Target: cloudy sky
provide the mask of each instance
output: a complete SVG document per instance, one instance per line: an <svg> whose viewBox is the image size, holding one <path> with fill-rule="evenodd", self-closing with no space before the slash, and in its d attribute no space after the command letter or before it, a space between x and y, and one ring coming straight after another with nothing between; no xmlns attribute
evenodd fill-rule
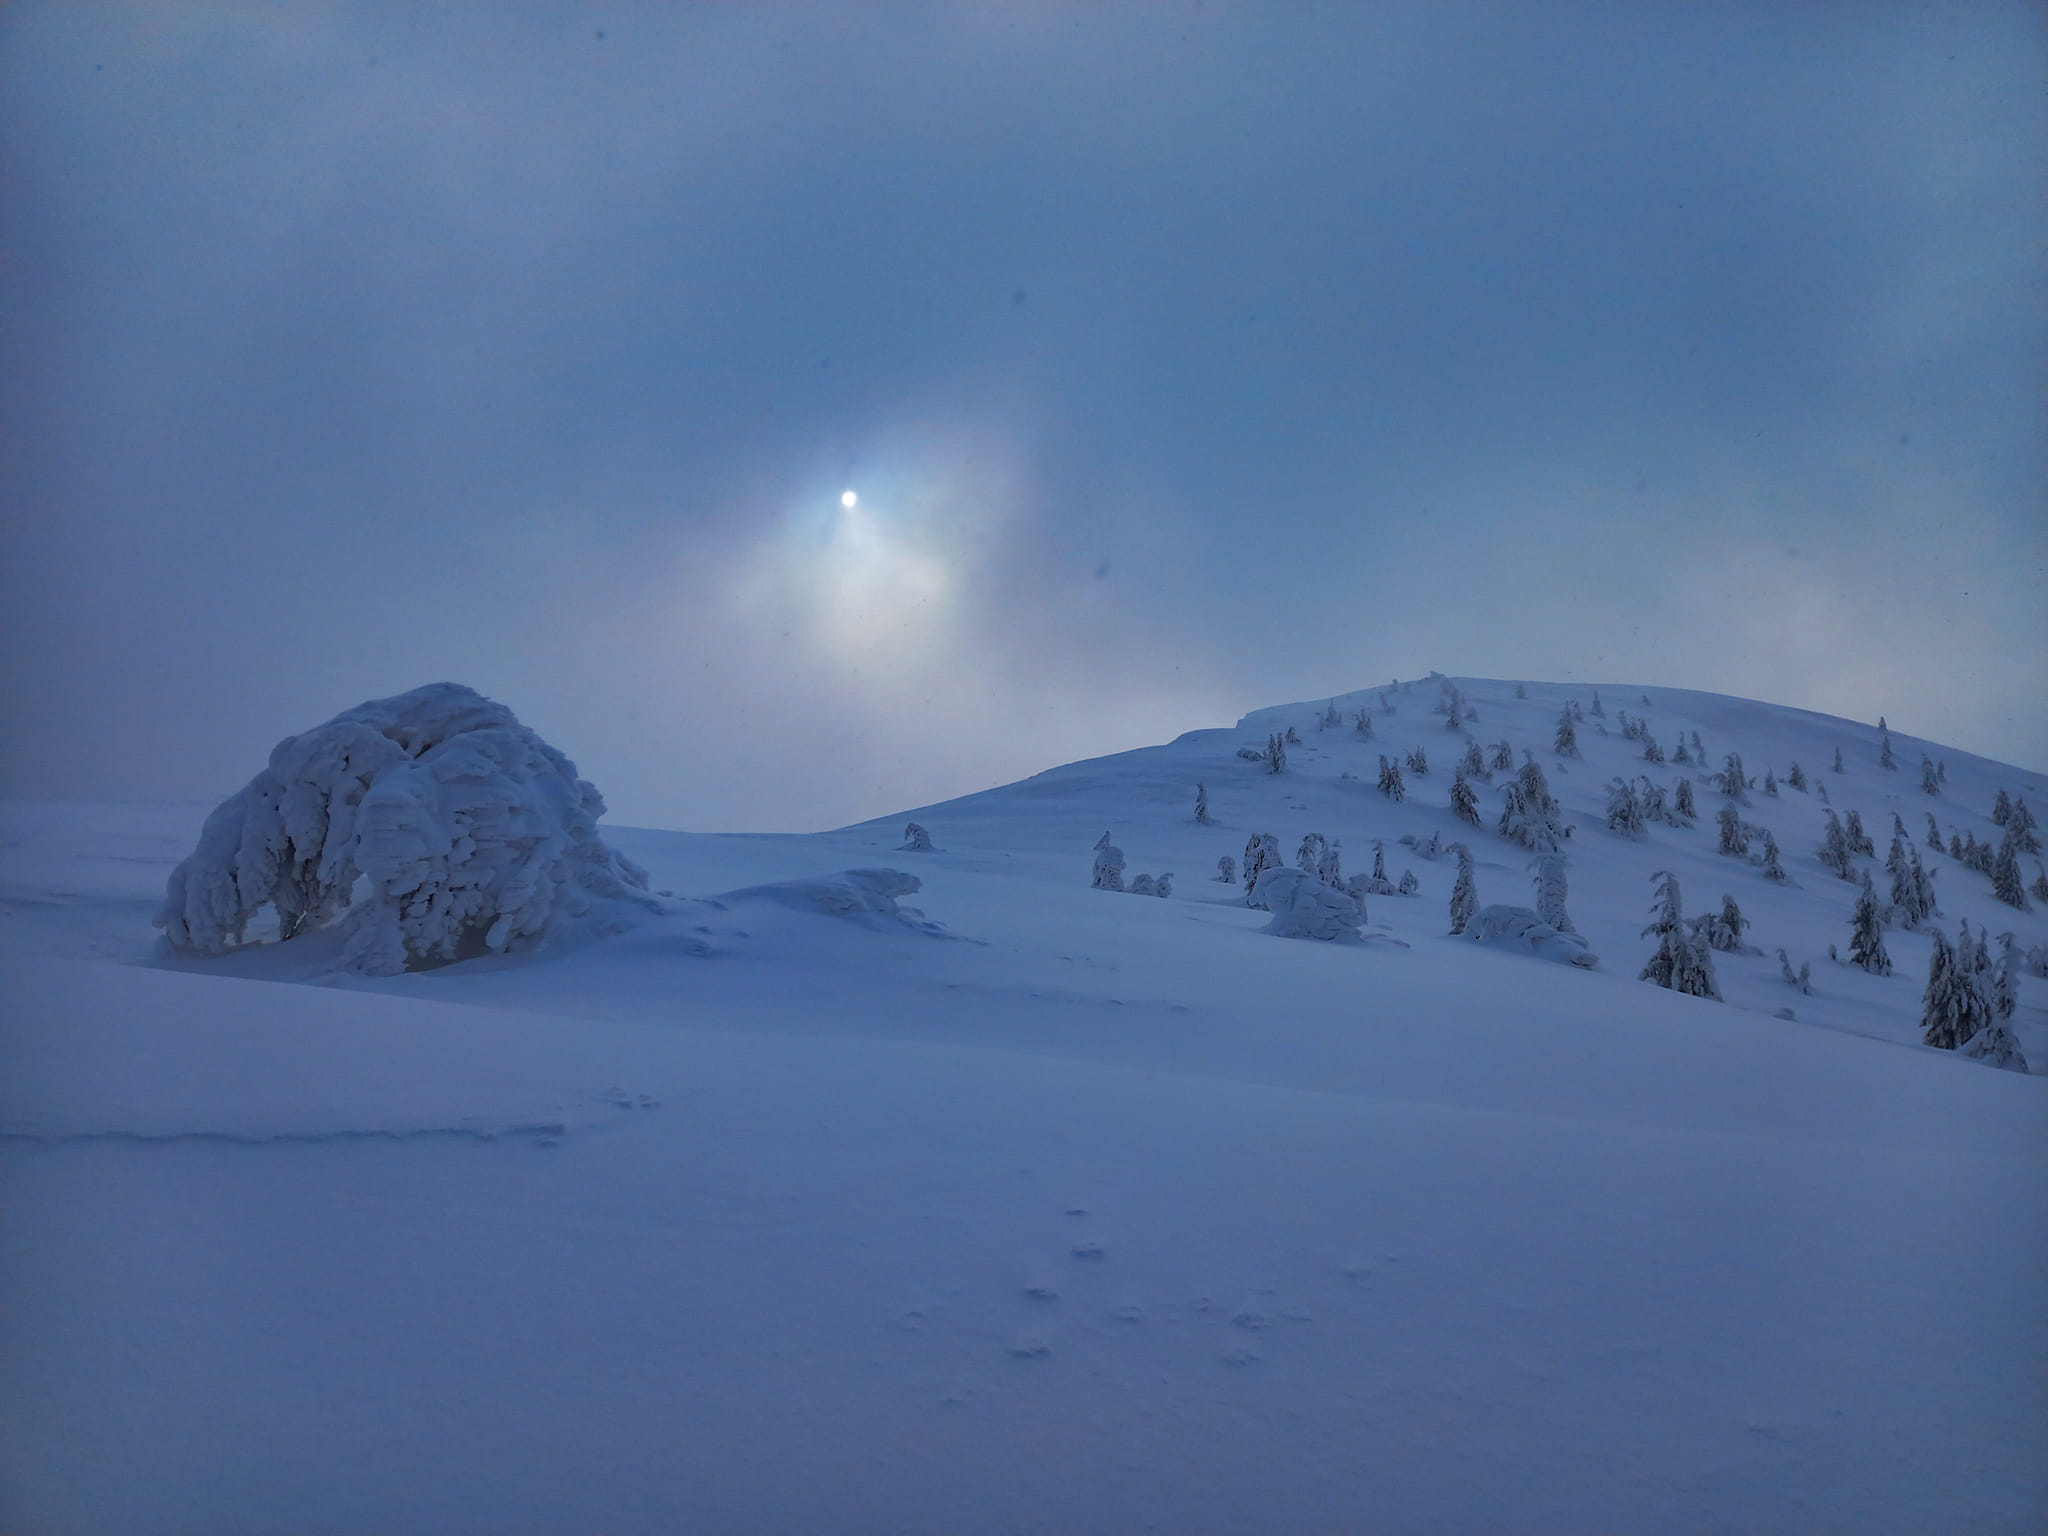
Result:
<svg viewBox="0 0 2048 1536"><path fill-rule="evenodd" d="M238 787L277 739L364 699L451 677L497 696L573 757L627 822L707 829L811 829L906 807L1294 700L1426 672L1706 687L1872 719L2037 768L2048 766L2048 438L2043 409L2047 13L2027 4L816 6L24 4L0 12L0 794L216 795Z"/></svg>

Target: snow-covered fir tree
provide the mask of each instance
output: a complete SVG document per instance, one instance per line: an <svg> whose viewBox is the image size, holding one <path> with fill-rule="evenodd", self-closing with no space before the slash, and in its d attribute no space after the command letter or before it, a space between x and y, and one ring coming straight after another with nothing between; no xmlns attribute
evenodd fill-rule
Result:
<svg viewBox="0 0 2048 1536"><path fill-rule="evenodd" d="M1458 857L1458 871L1450 899L1450 932L1454 935L1464 934L1467 925L1478 909L1474 858L1469 848L1463 843L1453 844L1452 850Z"/></svg>
<svg viewBox="0 0 2048 1536"><path fill-rule="evenodd" d="M1748 803L1743 765L1739 754L1731 753L1726 755L1723 769L1715 777L1715 784L1722 795L1738 805Z"/></svg>
<svg viewBox="0 0 2048 1536"><path fill-rule="evenodd" d="M1320 882L1331 887L1342 888L1345 883L1342 875L1340 842L1334 839L1325 848L1317 864L1316 875Z"/></svg>
<svg viewBox="0 0 2048 1536"><path fill-rule="evenodd" d="M1698 730L1693 730L1690 734L1690 738L1693 757L1699 765L1704 766L1708 760Z"/></svg>
<svg viewBox="0 0 2048 1536"><path fill-rule="evenodd" d="M1920 787L1923 792L1931 796L1938 796L1940 792L1939 778L1934 761L1923 756Z"/></svg>
<svg viewBox="0 0 2048 1536"><path fill-rule="evenodd" d="M1827 826L1818 856L1821 863L1839 878L1846 881L1854 878L1851 847L1836 814L1831 808L1827 813Z"/></svg>
<svg viewBox="0 0 2048 1536"><path fill-rule="evenodd" d="M1604 718L1605 714L1597 688L1593 693L1593 700L1590 712L1596 717Z"/></svg>
<svg viewBox="0 0 2048 1536"><path fill-rule="evenodd" d="M1881 715L1880 722L1880 743L1879 766L1886 770L1895 770L1896 766L1888 727Z"/></svg>
<svg viewBox="0 0 2048 1536"><path fill-rule="evenodd" d="M1202 825L1209 825L1211 821L1205 784L1198 783L1194 814L1195 821Z"/></svg>
<svg viewBox="0 0 2048 1536"><path fill-rule="evenodd" d="M1846 814L1844 833L1852 853L1857 856L1875 857L1874 845L1865 830L1858 809L1850 808Z"/></svg>
<svg viewBox="0 0 2048 1536"><path fill-rule="evenodd" d="M1365 883L1365 889L1368 893L1378 895L1396 895L1396 888L1386 875L1384 859L1384 844L1376 839L1373 845L1374 858L1372 871Z"/></svg>
<svg viewBox="0 0 2048 1536"><path fill-rule="evenodd" d="M1780 851L1773 834L1767 829L1762 829L1763 852L1761 872L1766 879L1774 883L1785 884L1789 877L1781 862Z"/></svg>
<svg viewBox="0 0 2048 1536"><path fill-rule="evenodd" d="M1525 699L1528 697L1525 684L1517 682L1515 689L1515 697L1518 699Z"/></svg>
<svg viewBox="0 0 2048 1536"><path fill-rule="evenodd" d="M1162 898L1169 898L1171 894L1171 885L1173 874L1170 870L1161 874L1156 880L1153 895Z"/></svg>
<svg viewBox="0 0 2048 1536"><path fill-rule="evenodd" d="M1795 975L1786 952L1781 946L1776 953L1781 965L1781 974L1786 983L1802 993L1811 995L1810 962L1803 962Z"/></svg>
<svg viewBox="0 0 2048 1536"><path fill-rule="evenodd" d="M1312 875L1316 873L1327 847L1327 840L1319 833L1311 832L1305 835L1297 851L1296 867Z"/></svg>
<svg viewBox="0 0 2048 1536"><path fill-rule="evenodd" d="M1559 757L1576 758L1581 756L1576 740L1575 725L1571 711L1568 706L1560 716L1554 733L1553 750Z"/></svg>
<svg viewBox="0 0 2048 1536"><path fill-rule="evenodd" d="M1689 778L1681 777L1676 783L1674 791L1674 815L1685 825L1691 825L1697 816L1691 782Z"/></svg>
<svg viewBox="0 0 2048 1536"><path fill-rule="evenodd" d="M2018 845L2009 827L1995 858L1991 875L1994 894L1998 900L2021 910L2030 910L2018 859Z"/></svg>
<svg viewBox="0 0 2048 1536"><path fill-rule="evenodd" d="M2014 840L2020 852L2031 855L2039 855L2042 851L2037 825L2023 798L2016 798L2007 824L2007 832Z"/></svg>
<svg viewBox="0 0 2048 1536"><path fill-rule="evenodd" d="M1891 974L1891 963L1882 940L1882 919L1876 895L1866 872L1853 914L1849 961L1872 974L1887 976Z"/></svg>
<svg viewBox="0 0 2048 1536"><path fill-rule="evenodd" d="M1723 805L1717 816L1719 835L1718 852L1723 855L1746 858L1748 854L1747 829L1733 803Z"/></svg>
<svg viewBox="0 0 2048 1536"><path fill-rule="evenodd" d="M1771 770L1767 768L1763 783L1763 789L1765 794L1771 797L1778 797L1780 793L1777 782Z"/></svg>
<svg viewBox="0 0 2048 1536"><path fill-rule="evenodd" d="M1249 837L1244 852L1242 869L1243 881L1248 897L1259 876L1267 869L1280 867L1281 861L1277 838L1267 833L1258 833Z"/></svg>
<svg viewBox="0 0 2048 1536"><path fill-rule="evenodd" d="M1398 765L1385 755L1380 755L1379 762L1378 788L1382 794L1395 801L1405 799L1405 785Z"/></svg>
<svg viewBox="0 0 2048 1536"><path fill-rule="evenodd" d="M1533 877L1536 890L1536 910L1541 920L1560 932L1577 932L1566 911L1567 894L1566 857L1560 852L1550 852L1539 856L1533 863Z"/></svg>
<svg viewBox="0 0 2048 1536"><path fill-rule="evenodd" d="M1467 779L1464 768L1460 767L1454 778L1450 793L1451 808L1460 820L1475 826L1479 825L1481 820L1476 794Z"/></svg>
<svg viewBox="0 0 2048 1536"><path fill-rule="evenodd" d="M1407 754L1406 762L1409 772L1418 777L1425 777L1430 772L1426 752L1423 748L1419 747Z"/></svg>
<svg viewBox="0 0 2048 1536"><path fill-rule="evenodd" d="M1938 826L1932 813L1925 813L1927 824L1927 846L1937 852L1943 852L1943 846Z"/></svg>
<svg viewBox="0 0 2048 1536"><path fill-rule="evenodd" d="M1286 743L1282 736L1276 733L1269 736L1265 758L1267 770L1270 774L1285 773L1287 766Z"/></svg>
<svg viewBox="0 0 2048 1536"><path fill-rule="evenodd" d="M1670 760L1674 765L1692 766L1694 760L1682 733L1671 755Z"/></svg>
<svg viewBox="0 0 2048 1536"><path fill-rule="evenodd" d="M905 828L904 839L900 851L928 852L934 850L928 831L921 825L915 822L909 822Z"/></svg>
<svg viewBox="0 0 2048 1536"><path fill-rule="evenodd" d="M1997 826L2004 827L2010 822L2012 810L2012 803L2007 791L2002 786L1997 789L1991 818Z"/></svg>
<svg viewBox="0 0 2048 1536"><path fill-rule="evenodd" d="M1469 742L1458 764L1458 771L1468 776L1485 779L1490 778L1490 772L1487 767L1484 752L1478 742Z"/></svg>
<svg viewBox="0 0 2048 1536"><path fill-rule="evenodd" d="M1493 772L1510 771L1514 769L1514 755L1512 746L1505 738L1493 744L1490 768Z"/></svg>
<svg viewBox="0 0 2048 1536"><path fill-rule="evenodd" d="M1631 840L1640 840L1645 834L1645 811L1632 783L1620 777L1610 780L1607 811L1607 829Z"/></svg>
<svg viewBox="0 0 2048 1536"><path fill-rule="evenodd" d="M1990 998L1991 1014L1996 1022L2010 1021L2017 1009L2018 979L2023 967L2023 957L2013 933L2007 932L1997 936L2001 954L1993 966Z"/></svg>
<svg viewBox="0 0 2048 1536"><path fill-rule="evenodd" d="M1369 710L1362 708L1357 712L1354 729L1355 733L1361 740L1370 740L1374 734Z"/></svg>
<svg viewBox="0 0 2048 1536"><path fill-rule="evenodd" d="M1658 882L1652 922L1643 931L1643 936L1658 938L1658 947L1638 978L1689 995L1718 1000L1720 996L1710 951L1703 940L1691 935L1682 915L1682 897L1676 876L1665 870L1652 877Z"/></svg>
<svg viewBox="0 0 2048 1536"><path fill-rule="evenodd" d="M1223 855L1218 860L1215 879L1221 883L1236 884L1236 862L1230 855Z"/></svg>
<svg viewBox="0 0 2048 1536"><path fill-rule="evenodd" d="M1155 886L1154 877L1148 873L1140 873L1134 877L1129 888L1131 894L1150 896L1155 894Z"/></svg>
<svg viewBox="0 0 2048 1536"><path fill-rule="evenodd" d="M1838 745L1835 749L1832 771L1839 774L1845 772L1841 750Z"/></svg>
<svg viewBox="0 0 2048 1536"><path fill-rule="evenodd" d="M1106 830L1096 847L1090 888L1120 891L1124 889L1123 871L1125 866L1125 854L1111 842L1111 833Z"/></svg>
<svg viewBox="0 0 2048 1536"><path fill-rule="evenodd" d="M1988 1001L1976 998L1967 966L1958 965L1958 955L1938 928L1933 932L1928 980L1923 994L1923 1044L1939 1049L1956 1050L1988 1020ZM1966 922L1962 927L1966 947L1968 930Z"/></svg>
<svg viewBox="0 0 2048 1536"><path fill-rule="evenodd" d="M1420 884L1412 869L1406 869L1396 887L1396 894L1405 897L1414 896L1419 892Z"/></svg>
<svg viewBox="0 0 2048 1536"><path fill-rule="evenodd" d="M1647 738L1645 742L1642 756L1645 761L1657 764L1663 764L1666 760L1665 753L1659 744L1652 738Z"/></svg>
<svg viewBox="0 0 2048 1536"><path fill-rule="evenodd" d="M1722 908L1717 912L1710 912L1689 920L1689 929L1711 949L1739 954L1743 949L1741 935L1750 922L1741 912L1733 896L1724 895Z"/></svg>
<svg viewBox="0 0 2048 1536"><path fill-rule="evenodd" d="M2030 889L2033 896L2043 902L2048 904L2048 869L2037 862L2037 878Z"/></svg>
<svg viewBox="0 0 2048 1536"><path fill-rule="evenodd" d="M1645 776L1640 776L1635 783L1635 796L1645 822L1677 826L1681 824L1668 805L1663 787Z"/></svg>
<svg viewBox="0 0 2048 1536"><path fill-rule="evenodd" d="M1807 778L1796 759L1791 765L1787 778L1788 785L1796 791L1803 793L1807 791Z"/></svg>
<svg viewBox="0 0 2048 1536"><path fill-rule="evenodd" d="M1286 729L1284 735L1284 741L1286 745L1300 745L1301 741L1297 731L1293 725L1289 725Z"/></svg>
<svg viewBox="0 0 2048 1536"><path fill-rule="evenodd" d="M1540 766L1532 758L1523 765L1516 780L1504 787L1505 803L1499 827L1500 835L1532 852L1541 853L1557 850L1567 836L1560 808L1550 794Z"/></svg>

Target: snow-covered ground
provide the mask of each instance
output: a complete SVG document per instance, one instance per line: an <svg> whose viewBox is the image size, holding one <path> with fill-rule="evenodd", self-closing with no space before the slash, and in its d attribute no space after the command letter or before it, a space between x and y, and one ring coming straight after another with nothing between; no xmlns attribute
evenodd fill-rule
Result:
<svg viewBox="0 0 2048 1536"><path fill-rule="evenodd" d="M1842 966L1857 889L1819 865L1824 808L1857 809L1882 861L1896 808L1935 875L1941 923L2048 943L2048 907L1999 904L1985 877L1926 847L1924 819L1995 844L1998 788L2048 815L2043 777L1894 734L1895 773L1878 767L1876 728L1708 694L1605 686L1569 760L1548 750L1564 702L1594 690L1461 680L1473 739L1533 748L1570 823L1568 912L1600 964L1584 970L1447 935L1454 858L1424 859L1397 839L1464 838L1484 903L1534 905L1525 852L1495 834L1504 774L1479 788L1484 828L1456 823L1447 794L1464 739L1432 711L1437 685L1314 702L832 834L730 837L605 828L669 899L620 936L373 980L344 972L329 932L202 959L168 955L148 921L210 807L11 803L0 824L0 1529L50 1532L723 1530L2036 1531L2047 1525L2048 1083L1919 1044L1929 936L1889 929L1890 978ZM1341 840L1345 874L1415 870L1419 895L1368 897L1363 937L1327 943L1273 937L1214 866L1271 832L1289 863L1307 832ZM1604 829L1608 779L1716 771L1730 751L1758 778L1802 764L1810 791L1753 792L1741 818L1774 833L1791 881L1715 852L1718 792L1697 780L1698 825L1628 841ZM1719 1004L1641 983L1654 872L1669 869L1696 913L1736 896L1762 954L1717 953ZM1167 900L1087 888L1095 843L1107 829L1134 873L1175 873ZM2022 977L2014 1031L2038 1074L2048 1069L2048 981ZM1697 729L1707 767L1644 764L1617 710L1648 718L1664 748ZM1432 766L1396 804L1376 790L1378 759L1424 748ZM1294 726L1285 775L1237 755ZM1812 965L1812 996L1781 980L1777 947ZM1939 796L1920 791L1921 752L1946 764ZM899 851L912 816L936 847Z"/></svg>

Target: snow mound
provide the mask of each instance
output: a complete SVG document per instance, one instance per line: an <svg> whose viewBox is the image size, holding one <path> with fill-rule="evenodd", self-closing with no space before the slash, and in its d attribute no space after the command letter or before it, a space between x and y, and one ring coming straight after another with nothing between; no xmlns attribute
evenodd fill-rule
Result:
<svg viewBox="0 0 2048 1536"><path fill-rule="evenodd" d="M208 817L195 850L172 871L156 922L175 948L215 955L242 943L252 920L270 906L282 940L339 918L346 929L343 964L366 974L384 975L472 954L525 948L604 905L618 921L628 906L657 910L643 870L607 847L595 830L606 806L596 787L577 777L573 763L500 705L459 684L440 683L358 706L273 748L268 766Z"/></svg>
<svg viewBox="0 0 2048 1536"><path fill-rule="evenodd" d="M1262 871L1255 886L1258 903L1274 914L1265 931L1279 936L1325 940L1358 936L1364 918L1363 903L1345 891L1323 883L1300 869L1282 867Z"/></svg>
<svg viewBox="0 0 2048 1536"><path fill-rule="evenodd" d="M1482 909L1468 924L1466 936L1482 944L1586 968L1597 966L1597 957L1590 953L1585 939L1575 933L1563 932L1545 922L1533 909L1506 905L1490 905Z"/></svg>
<svg viewBox="0 0 2048 1536"><path fill-rule="evenodd" d="M888 868L852 869L832 877L784 881L736 890L716 899L721 907L761 901L799 912L845 919L870 928L907 927L935 935L944 934L943 925L927 921L917 909L900 907L896 898L917 892L923 884L918 876Z"/></svg>

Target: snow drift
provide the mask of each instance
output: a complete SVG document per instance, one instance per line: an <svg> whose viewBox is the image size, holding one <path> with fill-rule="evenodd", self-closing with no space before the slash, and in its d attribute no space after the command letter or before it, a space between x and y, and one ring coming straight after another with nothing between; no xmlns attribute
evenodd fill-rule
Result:
<svg viewBox="0 0 2048 1536"><path fill-rule="evenodd" d="M276 746L265 769L208 817L195 850L173 871L155 921L175 948L213 955L239 945L263 908L274 909L280 940L339 919L346 929L342 963L366 974L388 974L472 953L519 949L602 904L656 909L643 870L607 847L595 829L606 807L596 787L577 777L573 763L497 703L459 684L439 683L363 704Z"/></svg>

